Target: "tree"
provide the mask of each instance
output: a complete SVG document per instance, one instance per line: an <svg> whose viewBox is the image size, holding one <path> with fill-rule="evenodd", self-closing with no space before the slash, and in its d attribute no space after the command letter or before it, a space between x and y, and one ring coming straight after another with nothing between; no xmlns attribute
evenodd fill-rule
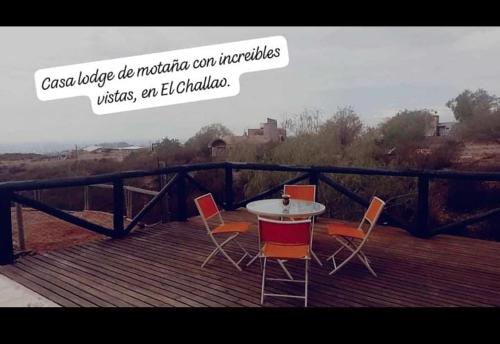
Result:
<svg viewBox="0 0 500 344"><path fill-rule="evenodd" d="M348 106L349 107L339 108L332 118L326 121L322 126L320 132L322 134L332 135L336 140L338 144L342 147L350 145L353 142L359 137L363 129L363 125L359 117L352 107Z"/></svg>
<svg viewBox="0 0 500 344"><path fill-rule="evenodd" d="M158 145L156 149L158 156L162 161L171 162L175 157L175 156L182 148L181 144L178 139L171 139L167 137L165 137Z"/></svg>
<svg viewBox="0 0 500 344"><path fill-rule="evenodd" d="M306 109L300 113L284 119L281 124L282 128L285 128L289 132L296 136L316 134L318 132L321 125L321 113L317 110L312 110Z"/></svg>
<svg viewBox="0 0 500 344"><path fill-rule="evenodd" d="M206 157L210 157L210 152L209 145L214 139L222 137L228 135L232 135L232 132L228 128L221 124L217 123L209 125L203 127L192 137L186 141L185 146L194 149L199 152L202 156Z"/></svg>
<svg viewBox="0 0 500 344"><path fill-rule="evenodd" d="M384 144L388 147L400 147L414 146L423 140L431 123L433 114L430 110L424 109L419 110L405 110L398 113L379 127L382 134Z"/></svg>
<svg viewBox="0 0 500 344"><path fill-rule="evenodd" d="M452 110L457 120L461 122L466 121L480 115L488 115L498 110L500 106L500 99L494 95L490 95L486 90L479 89L474 92L467 90L464 91L456 97L450 100L445 105Z"/></svg>

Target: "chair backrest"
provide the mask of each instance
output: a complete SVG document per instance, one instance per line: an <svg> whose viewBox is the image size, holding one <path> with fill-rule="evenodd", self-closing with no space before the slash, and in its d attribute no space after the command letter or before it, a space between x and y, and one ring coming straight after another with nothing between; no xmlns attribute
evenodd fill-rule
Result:
<svg viewBox="0 0 500 344"><path fill-rule="evenodd" d="M316 185L284 185L284 193L290 195L290 198L293 199L309 201L315 201L316 197Z"/></svg>
<svg viewBox="0 0 500 344"><path fill-rule="evenodd" d="M382 212L385 205L384 201L377 197L373 197L368 208L365 213L363 218L359 226L359 229L362 229L364 223L368 222L370 226L366 232L366 234L370 234L369 233L373 228L377 222Z"/></svg>
<svg viewBox="0 0 500 344"><path fill-rule="evenodd" d="M260 244L266 243L266 242L285 245L309 245L311 240L311 221L310 219L298 221L281 221L268 219L259 217L258 219L259 227L259 240Z"/></svg>
<svg viewBox="0 0 500 344"><path fill-rule="evenodd" d="M221 223L225 223L224 222L218 208L216 203L211 193L206 194L201 196L194 199L195 204L208 231L210 231L210 226L209 228L208 220L214 217L214 216L218 216Z"/></svg>

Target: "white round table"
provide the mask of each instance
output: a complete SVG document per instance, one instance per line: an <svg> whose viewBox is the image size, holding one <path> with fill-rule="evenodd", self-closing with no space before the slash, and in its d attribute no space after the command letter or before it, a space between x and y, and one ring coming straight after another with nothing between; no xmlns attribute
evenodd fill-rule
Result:
<svg viewBox="0 0 500 344"><path fill-rule="evenodd" d="M281 217L289 218L298 217L307 217L320 215L325 212L325 207L323 204L316 202L306 201L290 199L289 207L287 210L284 206L281 199L266 199L264 200L260 200L248 203L246 207L249 212L260 216Z"/></svg>

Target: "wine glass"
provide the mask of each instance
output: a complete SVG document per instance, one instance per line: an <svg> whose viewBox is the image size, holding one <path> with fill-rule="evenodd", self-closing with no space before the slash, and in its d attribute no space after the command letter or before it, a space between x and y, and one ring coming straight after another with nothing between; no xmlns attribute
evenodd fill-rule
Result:
<svg viewBox="0 0 500 344"><path fill-rule="evenodd" d="M284 211L287 212L289 210L290 206L290 195L286 194L282 194L282 200Z"/></svg>

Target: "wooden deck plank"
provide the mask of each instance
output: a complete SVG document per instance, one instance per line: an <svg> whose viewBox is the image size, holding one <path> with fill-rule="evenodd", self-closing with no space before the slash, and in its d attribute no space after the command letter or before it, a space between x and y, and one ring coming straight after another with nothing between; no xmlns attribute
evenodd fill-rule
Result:
<svg viewBox="0 0 500 344"><path fill-rule="evenodd" d="M133 291L116 284L108 282L104 279L97 278L78 269L73 269L66 265L58 263L57 261L40 256L30 257L26 261L31 263L36 267L45 268L54 272L56 278L60 274L64 275L69 278L77 279L83 281L88 285L94 286L102 292L114 298L125 301L129 305L141 307L148 307L156 304L153 303L145 302L143 297Z"/></svg>
<svg viewBox="0 0 500 344"><path fill-rule="evenodd" d="M156 269L141 263L136 260L128 261L114 255L110 255L100 252L100 250L89 247L85 247L84 250L91 252L98 259L114 266L121 265L127 265L127 270L143 276L148 276L153 281L157 281L161 283L167 283L185 296L203 303L210 301L207 305L216 306L239 306L236 302L238 298L232 296L215 290L211 290L198 283L195 288L188 282L184 282L179 275L171 275L167 273L165 269Z"/></svg>
<svg viewBox="0 0 500 344"><path fill-rule="evenodd" d="M247 292L250 294L247 296L240 294L242 298L245 297L246 299L250 298L254 302L258 302L260 293L260 271L258 274L254 274L247 276L248 278L245 279L246 283L238 290L243 290L244 293ZM168 254L169 252L165 250L165 247L162 247L162 251L155 252L154 256L151 256L150 264L156 261L160 256L165 255L166 260L170 260ZM237 279L232 281L226 280L228 279L224 279L220 281L222 281L227 286L231 286L232 291L239 285L241 285L241 279ZM220 262L228 265L221 267L219 272L225 273L228 271L233 271L233 276L235 271L234 267L230 265L223 261ZM220 268L214 267L209 269L207 266L208 273L214 274L215 270ZM188 254L185 259L187 260L193 259ZM142 248L144 253L146 249L138 245L137 249ZM177 244L176 253L179 253L179 246ZM182 264L182 261L177 261L176 263ZM259 266L257 262L255 266ZM277 288L274 292L278 292ZM193 250L189 251L192 252Z"/></svg>
<svg viewBox="0 0 500 344"><path fill-rule="evenodd" d="M57 295L58 304L63 305L70 303L76 306L89 307L97 307L97 305L85 299L73 294L65 289L56 284L54 284L44 278L40 278L37 274L33 274L28 271L23 270L22 266L17 265L15 266L10 266L2 267L2 273L5 273L9 277L29 288L30 286L37 286L31 290L39 292L43 296L50 299L52 301L56 302L56 299L53 294ZM29 280L29 284L25 282ZM50 293L46 292L47 289Z"/></svg>
<svg viewBox="0 0 500 344"><path fill-rule="evenodd" d="M258 262L252 268L255 272L252 277L252 282L256 287L259 291L260 285L260 271L258 268ZM219 260L215 259L214 263L210 263L215 267L215 265L220 263L220 265L224 264L226 270L233 268L228 263L224 261L224 258L219 258ZM188 252L197 251L195 250L200 250L200 247L193 246L192 242L191 244L187 249ZM182 250L179 248L184 244L181 242L176 242L176 250L178 251ZM303 268L302 266L299 272L295 271L297 275L303 274ZM330 298L333 296L337 296L338 292L342 293L344 291L338 291L333 295L326 295ZM386 305L396 305L390 299ZM373 296L369 293L366 297L370 298ZM362 297L364 295L361 291L361 295L356 295ZM312 270L315 271L315 266L312 266ZM169 240L173 241L175 239L169 238ZM384 302L379 300L379 304ZM347 289L345 292L350 293ZM328 289L324 292L328 293ZM247 281L251 281L248 278ZM213 270L211 266L209 267ZM279 273L281 271L278 269ZM278 277L283 277L282 275ZM330 278L330 282L332 281ZM323 299L326 300L328 299Z"/></svg>
<svg viewBox="0 0 500 344"><path fill-rule="evenodd" d="M165 291L148 282L138 278L131 278L126 274L118 273L113 269L109 269L103 268L97 264L84 258L80 259L79 255L72 255L67 253L55 252L52 255L57 259L67 264L92 271L100 277L128 287L134 290L140 290L141 293L157 300L164 306L181 307L185 307L189 306L198 307L203 305L196 302L187 302L183 301L181 295L174 299L165 295Z"/></svg>
<svg viewBox="0 0 500 344"><path fill-rule="evenodd" d="M232 301L240 300L243 295L244 297L247 290L235 287L230 287L230 285L211 278L211 276L201 276L194 271L187 265L183 265L174 263L174 267L170 265L171 261L157 261L158 256L151 256L143 251L140 257L132 256L129 251L125 248L119 248L114 247L106 249L106 254L114 255L120 259L130 260L133 257L136 264L143 266L148 266L155 271L162 274L169 274L186 284L191 285L194 283L199 285L218 296L225 297L230 297ZM254 295L243 299L249 302L255 301Z"/></svg>
<svg viewBox="0 0 500 344"><path fill-rule="evenodd" d="M374 279L370 281L371 284L375 283L375 285L378 281L378 279ZM382 287L390 287L394 284L388 284L384 286ZM171 241L175 240L174 238L170 237L169 240ZM190 242L192 246L193 244L191 243L195 240L189 240L189 244ZM181 242L176 243L179 245L180 245L184 244ZM191 247L190 250L196 249L196 247ZM401 288L401 282L400 285L397 286L397 288ZM460 301L460 304L463 304L463 301ZM402 274L400 275L404 277L404 274ZM357 262L354 262L354 264L357 264ZM368 277L364 276L365 279ZM223 263L223 260L220 262ZM413 288L414 289L415 289L414 285ZM244 242L243 239L242 242ZM362 271L365 272L365 270ZM421 293L418 294L421 295ZM194 238L189 238L192 239ZM403 281L404 283L404 278ZM184 241L186 241L185 239ZM313 267L314 269L314 266ZM364 267L363 268L364 270ZM366 273L365 274L366 276Z"/></svg>
<svg viewBox="0 0 500 344"><path fill-rule="evenodd" d="M75 307L79 306L79 304L63 297L50 288L51 287L45 288L40 284L32 281L32 279L27 276L23 276L22 272L20 273L17 269L9 267L5 267L2 270L2 274L22 284L32 290L42 295L44 295L54 302L61 306L68 307Z"/></svg>
<svg viewBox="0 0 500 344"><path fill-rule="evenodd" d="M215 307L220 306L220 304L215 302L198 297L190 293L187 293L180 289L170 286L170 285L151 277L151 275L146 273L141 273L127 265L117 263L107 260L90 253L88 254L79 250L78 252L74 253L73 259L84 258L92 264L103 268L107 270L117 272L120 274L128 276L140 281L143 282L142 288L148 285L155 286L158 293L161 293L166 296L187 304L194 306L210 306Z"/></svg>
<svg viewBox="0 0 500 344"><path fill-rule="evenodd" d="M32 256L20 257L14 265L0 267L0 272L60 305L70 307L80 306L87 307L160 307L260 307L261 271L259 261L239 272L222 256L216 256L203 270L199 266L214 247L202 226L201 220L195 217L186 222L171 222L137 230L123 239L104 239ZM463 306L500 306L500 263L495 258L500 249L500 243L445 235L427 239L416 238L397 228L377 227L364 249L379 277L372 276L360 262L353 261L333 276L328 275L331 264L320 267L313 261L310 270L309 304L313 306L336 307ZM244 210L222 213L226 221L250 221L254 223L252 230L241 237L240 242L253 254L257 249L256 218ZM330 220L320 219L315 228L314 249L322 261L336 249L335 241L326 234L325 226ZM268 282L269 292L301 294L304 290L301 285ZM301 300L266 298L265 306L302 306ZM303 262L286 262L290 272L299 278L304 274ZM270 264L268 273L282 278L283 273L277 264ZM236 259L241 253L237 248L228 246L227 251Z"/></svg>

